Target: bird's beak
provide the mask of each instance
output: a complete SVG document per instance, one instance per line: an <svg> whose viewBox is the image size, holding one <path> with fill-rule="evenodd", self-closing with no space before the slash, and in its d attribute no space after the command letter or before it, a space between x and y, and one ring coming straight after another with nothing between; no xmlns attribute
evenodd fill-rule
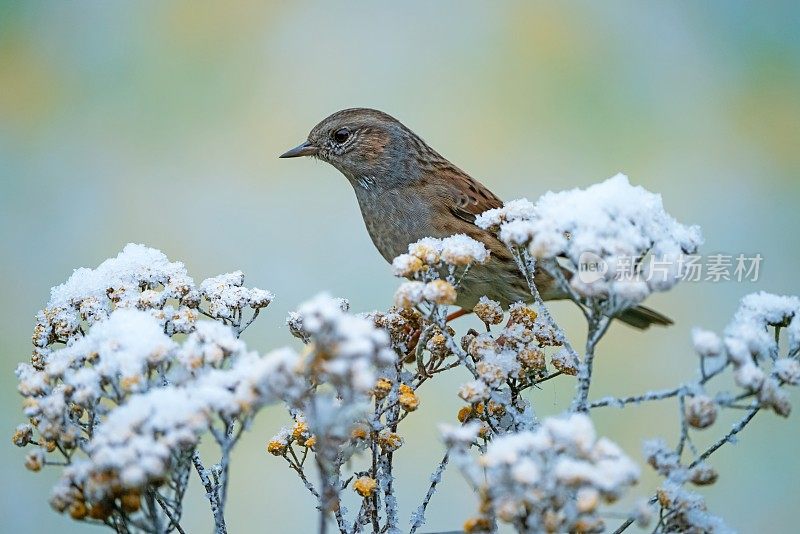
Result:
<svg viewBox="0 0 800 534"><path fill-rule="evenodd" d="M279 158L292 158L317 154L318 148L312 144L308 141L307 141L292 149L291 149L279 156Z"/></svg>

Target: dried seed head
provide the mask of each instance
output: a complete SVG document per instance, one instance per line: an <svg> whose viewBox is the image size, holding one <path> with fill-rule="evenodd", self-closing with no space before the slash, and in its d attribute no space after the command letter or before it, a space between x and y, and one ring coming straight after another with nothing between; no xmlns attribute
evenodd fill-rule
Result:
<svg viewBox="0 0 800 534"><path fill-rule="evenodd" d="M399 394L398 401L400 405L405 411L410 412L416 410L419 405L419 400L414 391L411 387L405 384L401 384L399 387Z"/></svg>
<svg viewBox="0 0 800 534"><path fill-rule="evenodd" d="M45 457L44 452L41 448L37 448L27 454L25 460L25 467L29 470L34 472L38 472L42 467L44 463Z"/></svg>
<svg viewBox="0 0 800 534"><path fill-rule="evenodd" d="M512 306L509 310L510 314L508 323L509 325L520 324L528 328L533 328L535 324L538 314L532 307L521 304L517 304Z"/></svg>
<svg viewBox="0 0 800 534"><path fill-rule="evenodd" d="M377 487L377 482L375 479L368 477L364 476L357 479L354 483L353 487L356 492L363 497L366 498L371 496Z"/></svg>
<svg viewBox="0 0 800 534"><path fill-rule="evenodd" d="M369 430L367 426L363 424L358 424L352 429L351 434L351 439L358 440L363 440L367 438L369 434Z"/></svg>
<svg viewBox="0 0 800 534"><path fill-rule="evenodd" d="M435 265L439 263L440 259L440 241L435 239L427 238L411 244L408 247L409 254L418 258L424 263L430 265Z"/></svg>
<svg viewBox="0 0 800 534"><path fill-rule="evenodd" d="M458 394L463 400L471 404L480 402L488 398L490 392L488 386L483 381L475 380L462 385Z"/></svg>
<svg viewBox="0 0 800 534"><path fill-rule="evenodd" d="M376 382L373 392L374 396L379 400L385 398L390 392L392 388L392 382L387 378L381 376Z"/></svg>
<svg viewBox="0 0 800 534"><path fill-rule="evenodd" d="M94 519L104 520L111 516L113 510L112 506L105 502L103 501L97 503L93 503L89 512L89 516Z"/></svg>
<svg viewBox="0 0 800 534"><path fill-rule="evenodd" d="M576 355L572 354L566 349L561 349L551 357L551 363L555 368L565 374L572 375L577 375L579 363Z"/></svg>
<svg viewBox="0 0 800 534"><path fill-rule="evenodd" d="M397 276L409 278L413 278L415 274L422 270L425 266L422 260L417 256L410 254L402 254L393 259L392 265L393 273Z"/></svg>
<svg viewBox="0 0 800 534"><path fill-rule="evenodd" d="M129 492L122 495L120 499L120 503L123 510L128 513L132 513L139 510L141 505L141 495L137 492Z"/></svg>
<svg viewBox="0 0 800 534"><path fill-rule="evenodd" d="M470 328L462 337L460 341L460 346L464 351L468 351L468 349L473 340L479 335L475 330Z"/></svg>
<svg viewBox="0 0 800 534"><path fill-rule="evenodd" d="M400 448L404 442L403 438L399 434L387 430L383 430L378 435L378 444L384 452L393 452Z"/></svg>
<svg viewBox="0 0 800 534"><path fill-rule="evenodd" d="M288 448L288 444L283 441L275 439L268 441L267 450L270 454L277 456L283 456L286 452Z"/></svg>
<svg viewBox="0 0 800 534"><path fill-rule="evenodd" d="M455 287L445 280L438 279L425 284L423 291L423 296L425 300L441 305L449 305L455 303L457 296Z"/></svg>
<svg viewBox="0 0 800 534"><path fill-rule="evenodd" d="M466 520L463 526L463 529L466 534L482 534L492 532L492 522L487 517L474 517Z"/></svg>
<svg viewBox="0 0 800 534"><path fill-rule="evenodd" d="M426 347L434 358L441 359L447 356L450 352L447 344L447 340L444 335L440 333L436 333L427 340Z"/></svg>
<svg viewBox="0 0 800 534"><path fill-rule="evenodd" d="M489 299L484 295L474 307L473 310L481 321L488 325L492 325L499 324L503 318L503 311L499 302Z"/></svg>
<svg viewBox="0 0 800 534"><path fill-rule="evenodd" d="M507 373L498 365L484 361L479 361L476 365L476 371L479 377L487 384L493 386L498 386L507 379Z"/></svg>
<svg viewBox="0 0 800 534"><path fill-rule="evenodd" d="M412 308L422 301L425 284L421 282L413 281L401 284L396 291L394 297L394 303L397 307L407 309Z"/></svg>
<svg viewBox="0 0 800 534"><path fill-rule="evenodd" d="M711 466L704 463L701 463L690 470L689 477L692 483L699 486L710 485L715 483L718 478L718 473Z"/></svg>
<svg viewBox="0 0 800 534"><path fill-rule="evenodd" d="M82 520L86 518L88 514L88 509L84 502L73 502L69 507L69 513L71 517L75 520Z"/></svg>
<svg viewBox="0 0 800 534"><path fill-rule="evenodd" d="M467 349L468 354L477 360L482 358L485 353L493 353L497 351L497 344L491 336L486 334L482 334L472 339Z"/></svg>
<svg viewBox="0 0 800 534"><path fill-rule="evenodd" d="M462 423L466 422L472 414L472 406L463 406L459 411L457 415L458 421Z"/></svg>
<svg viewBox="0 0 800 534"><path fill-rule="evenodd" d="M699 395L690 397L685 400L685 414L688 424L693 427L699 429L703 429L712 425L716 419L718 411L716 403L709 397L705 395Z"/></svg>
<svg viewBox="0 0 800 534"><path fill-rule="evenodd" d="M600 503L600 497L599 493L596 489L589 487L585 487L579 489L576 495L576 506L579 513L591 513L596 510Z"/></svg>
<svg viewBox="0 0 800 534"><path fill-rule="evenodd" d="M12 443L18 447L23 447L27 445L31 441L33 432L33 428L31 424L24 424L18 425L12 437Z"/></svg>
<svg viewBox="0 0 800 534"><path fill-rule="evenodd" d="M521 365L523 371L543 371L546 367L545 354L541 349L535 348L522 348L517 354L517 359Z"/></svg>
<svg viewBox="0 0 800 534"><path fill-rule="evenodd" d="M308 426L306 422L302 420L297 420L293 426L292 431L292 437L296 440L298 440L309 436Z"/></svg>
<svg viewBox="0 0 800 534"><path fill-rule="evenodd" d="M487 405L487 409L488 413L492 415L497 417L501 417L505 414L506 410L505 406L499 403L490 400Z"/></svg>

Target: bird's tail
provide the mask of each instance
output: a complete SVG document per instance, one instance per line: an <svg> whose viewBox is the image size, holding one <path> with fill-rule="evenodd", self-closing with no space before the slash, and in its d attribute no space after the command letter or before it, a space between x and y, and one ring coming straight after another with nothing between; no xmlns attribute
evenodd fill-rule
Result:
<svg viewBox="0 0 800 534"><path fill-rule="evenodd" d="M648 329L651 325L668 326L673 324L672 320L659 312L643 306L636 306L638 307L628 309L622 312L617 318L623 322L637 329Z"/></svg>

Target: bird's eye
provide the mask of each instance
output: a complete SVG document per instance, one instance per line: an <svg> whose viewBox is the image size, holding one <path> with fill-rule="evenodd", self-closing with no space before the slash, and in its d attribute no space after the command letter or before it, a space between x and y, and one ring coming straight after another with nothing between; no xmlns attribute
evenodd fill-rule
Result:
<svg viewBox="0 0 800 534"><path fill-rule="evenodd" d="M334 132L333 137L334 141L341 144L345 142L349 138L351 133L348 128L340 128Z"/></svg>

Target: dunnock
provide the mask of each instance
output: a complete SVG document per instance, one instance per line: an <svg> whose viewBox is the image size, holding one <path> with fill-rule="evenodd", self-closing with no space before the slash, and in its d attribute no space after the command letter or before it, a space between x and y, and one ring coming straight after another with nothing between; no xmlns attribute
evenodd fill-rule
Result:
<svg viewBox="0 0 800 534"><path fill-rule="evenodd" d="M483 294L506 307L513 302L532 300L524 277L519 271L509 251L494 235L474 224L475 217L488 209L502 207L502 201L488 189L444 158L407 127L387 114L373 109L355 108L337 112L323 120L310 131L307 141L283 154L281 158L312 156L327 162L337 168L353 186L369 235L381 255L388 261L407 251L408 245L424 237L440 238L462 233L482 242L491 252L489 261L482 265L475 265L469 270L455 303L466 311L471 310ZM625 310L619 319L637 328L646 328L652 324L670 325L670 319L644 306ZM536 270L534 281L544 300L567 298L546 273Z"/></svg>

